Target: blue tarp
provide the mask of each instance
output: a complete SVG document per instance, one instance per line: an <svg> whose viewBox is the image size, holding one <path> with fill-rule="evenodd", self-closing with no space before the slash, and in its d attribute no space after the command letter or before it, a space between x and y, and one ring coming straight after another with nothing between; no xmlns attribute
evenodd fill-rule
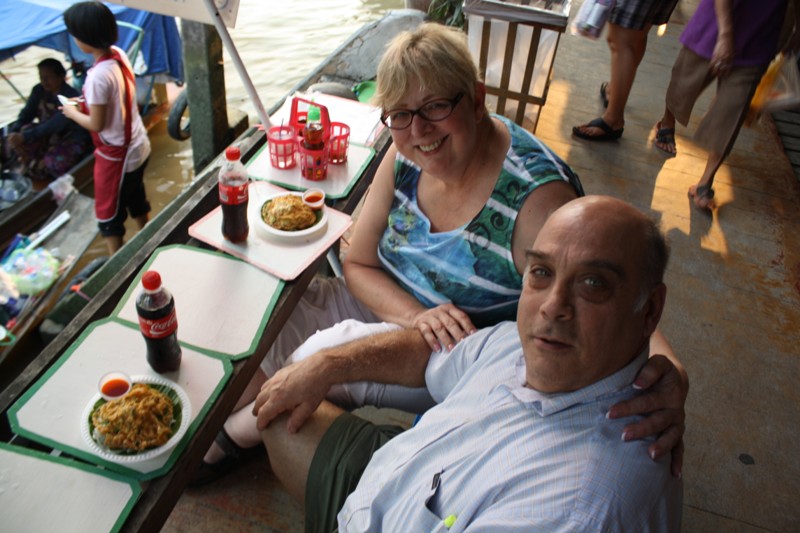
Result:
<svg viewBox="0 0 800 533"><path fill-rule="evenodd" d="M0 0L0 61L6 60L30 46L39 46L60 51L75 61L84 61L88 68L93 63L93 59L80 51L66 31L62 14L76 0ZM143 71L137 70L138 75L166 74L178 82L183 82L183 68L181 42L175 19L114 4L107 4L118 20L143 28L144 35L140 50L146 67ZM138 33L120 25L120 39L116 46L128 51Z"/></svg>

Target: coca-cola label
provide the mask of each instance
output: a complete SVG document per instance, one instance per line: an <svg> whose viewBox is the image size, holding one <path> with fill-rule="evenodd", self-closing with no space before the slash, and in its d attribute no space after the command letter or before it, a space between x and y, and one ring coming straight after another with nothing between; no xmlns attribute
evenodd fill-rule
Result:
<svg viewBox="0 0 800 533"><path fill-rule="evenodd" d="M139 323L142 334L148 338L157 339L165 338L175 332L177 328L177 319L174 306L172 310L167 316L155 319L150 319L139 316Z"/></svg>
<svg viewBox="0 0 800 533"><path fill-rule="evenodd" d="M236 205L248 202L248 184L246 181L244 184L238 185L225 185L221 183L219 185L219 198L221 203L228 205Z"/></svg>

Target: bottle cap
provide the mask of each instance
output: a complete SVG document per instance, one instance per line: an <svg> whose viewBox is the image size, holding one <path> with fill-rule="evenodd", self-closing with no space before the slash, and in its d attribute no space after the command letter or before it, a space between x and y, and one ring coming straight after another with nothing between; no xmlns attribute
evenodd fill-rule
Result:
<svg viewBox="0 0 800 533"><path fill-rule="evenodd" d="M146 271L142 277L142 284L145 289L149 291L157 290L161 285L161 278L159 273L151 270L152 271Z"/></svg>
<svg viewBox="0 0 800 533"><path fill-rule="evenodd" d="M240 159L241 153L239 147L235 146L230 146L226 148L225 155L226 159L230 161L234 161Z"/></svg>
<svg viewBox="0 0 800 533"><path fill-rule="evenodd" d="M309 106L307 117L307 122L313 122L311 121L320 122L320 109L315 106Z"/></svg>

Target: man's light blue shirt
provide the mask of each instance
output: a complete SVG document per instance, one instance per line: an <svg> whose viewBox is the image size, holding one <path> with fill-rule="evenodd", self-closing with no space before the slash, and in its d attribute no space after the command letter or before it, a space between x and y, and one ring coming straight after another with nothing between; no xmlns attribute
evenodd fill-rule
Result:
<svg viewBox="0 0 800 533"><path fill-rule="evenodd" d="M622 430L633 419L609 420L605 416L611 405L638 394L630 384L647 357L645 352L620 371L579 391L559 394L543 394L525 386L525 363L515 322L506 322L463 339L452 352L434 354L426 372L427 387L439 404L427 412L415 427L396 437L375 453L356 488L338 515L339 531L453 531L549 531L679 531L681 516L682 484L669 473L669 456L653 463L646 454L650 441L622 442ZM456 517L449 528L444 524L451 515Z"/></svg>

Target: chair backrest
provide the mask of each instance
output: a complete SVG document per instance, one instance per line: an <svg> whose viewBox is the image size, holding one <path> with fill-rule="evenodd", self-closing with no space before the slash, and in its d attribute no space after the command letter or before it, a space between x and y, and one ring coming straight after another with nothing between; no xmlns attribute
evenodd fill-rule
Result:
<svg viewBox="0 0 800 533"><path fill-rule="evenodd" d="M487 105L491 111L505 116L529 130L535 132L541 108L545 103L552 75L552 69L561 33L565 32L570 6L570 0L466 0L464 8L469 45L487 89Z"/></svg>

